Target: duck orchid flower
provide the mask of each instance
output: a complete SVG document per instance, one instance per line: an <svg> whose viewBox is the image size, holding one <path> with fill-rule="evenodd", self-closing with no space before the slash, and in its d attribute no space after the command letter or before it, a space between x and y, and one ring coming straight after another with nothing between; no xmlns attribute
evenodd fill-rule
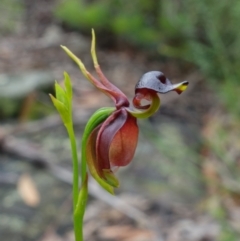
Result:
<svg viewBox="0 0 240 241"><path fill-rule="evenodd" d="M137 84L135 90L135 95L132 101L134 108L130 107L130 103L126 95L107 79L99 66L95 50L95 35L92 30L92 38L91 53L95 69L99 79L97 79L91 74L87 70L81 60L77 57L66 47L62 46L65 51L77 64L85 77L98 89L108 96L114 101L115 107L110 107L102 108L96 111L89 120L85 128L82 140L82 162L86 162L91 174L102 187L113 194L113 189L119 186L119 182L113 172L120 167L128 165L133 158L137 146L139 129L137 123L137 118L147 118L154 114L160 107L160 99L157 93L166 93L174 90L179 94L187 88L188 82L186 81L177 84L173 84L160 71L152 71L143 75ZM150 103L146 105L141 104L142 100L146 100Z"/></svg>

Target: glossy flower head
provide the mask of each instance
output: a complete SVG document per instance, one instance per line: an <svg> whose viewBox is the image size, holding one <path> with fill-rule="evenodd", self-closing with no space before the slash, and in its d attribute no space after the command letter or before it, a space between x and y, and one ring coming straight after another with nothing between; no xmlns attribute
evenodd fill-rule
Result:
<svg viewBox="0 0 240 241"><path fill-rule="evenodd" d="M111 107L101 108L93 114L86 125L82 141L82 162L86 161L90 172L97 182L108 191L112 194L114 188L119 186L119 182L114 173L118 168L129 164L133 158L136 149L138 138L138 133L137 118L146 118L154 114L160 106L160 101L158 93L165 93L174 90L179 94L187 88L188 82L186 81L179 84L172 84L160 71L152 71L144 74L137 84L135 90L135 95L133 99L133 106L136 108L130 108L129 101L124 93L109 81L102 72L98 62L95 50L95 34L92 30L92 43L91 52L94 65L96 71L99 79L97 79L88 72L81 60L77 57L67 48L62 46L66 53L77 63L85 77L98 89L108 96L114 101L115 107ZM151 103L143 106L141 102L144 98Z"/></svg>

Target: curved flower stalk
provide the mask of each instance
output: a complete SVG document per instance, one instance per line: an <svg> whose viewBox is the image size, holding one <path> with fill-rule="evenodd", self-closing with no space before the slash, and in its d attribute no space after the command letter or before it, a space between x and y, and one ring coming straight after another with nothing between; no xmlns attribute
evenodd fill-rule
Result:
<svg viewBox="0 0 240 241"><path fill-rule="evenodd" d="M125 94L109 81L102 72L98 62L95 50L95 35L92 29L92 38L91 53L95 69L98 76L98 79L89 73L80 59L73 54L67 47L61 46L68 55L79 67L84 76L98 89L108 96L113 100L115 107L108 107L102 108L96 111L89 120L85 128L82 140L81 157L81 169L82 187L79 195L77 194L78 186L78 177L76 177L78 169L78 161L73 161L74 171L73 180L75 187L73 187L74 197L74 212L77 216L74 220L74 224L81 221L81 226L84 213L87 194L87 166L92 176L104 189L113 194L115 188L119 187L119 182L114 173L120 167L128 165L133 158L137 146L139 129L137 123L137 118L147 118L153 115L160 107L160 100L158 93L166 93L173 90L180 94L187 88L188 82L186 81L177 84L173 84L160 71L152 71L143 75L137 84L135 90L135 95L132 101L134 108L130 108L130 104ZM72 126L72 120L70 117L72 112L71 107L71 101L72 93L69 76L65 73L65 90L56 83L56 98L51 96L53 102L60 114L67 129L69 125ZM73 127L69 133L70 138L74 136ZM146 100L150 103L142 106L142 100ZM73 155L73 159L78 157L74 150ZM75 231L76 241L78 234L76 228ZM84 198L84 205L82 205Z"/></svg>

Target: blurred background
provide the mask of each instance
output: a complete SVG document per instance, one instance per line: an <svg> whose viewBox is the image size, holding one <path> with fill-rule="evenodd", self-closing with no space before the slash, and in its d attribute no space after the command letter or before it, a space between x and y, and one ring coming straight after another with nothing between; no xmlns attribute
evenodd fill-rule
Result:
<svg viewBox="0 0 240 241"><path fill-rule="evenodd" d="M99 107L112 105L111 101L100 93L86 81L76 66L60 48L60 44L65 45L81 58L91 72L94 71L90 56L91 27L95 29L97 38L97 50L102 70L110 80L125 92L131 100L134 95L134 85L146 71L160 70L174 83L185 80L189 80L189 88L179 97L175 92L160 96L162 104L160 111L150 119L139 121L140 130L140 139L134 160L129 166L118 171L121 186L113 198L91 181L89 204L86 212L85 225L85 241L150 241L238 241L240 234L240 110L239 104L240 79L240 0L204 0L200 1L188 0L120 0L0 0L0 7L0 240L17 241L74 241L71 217L71 162L69 142L65 130L47 94L53 93L54 80L62 81L63 71L67 71L72 78L74 89L74 122L80 146L82 132L88 117Z"/></svg>

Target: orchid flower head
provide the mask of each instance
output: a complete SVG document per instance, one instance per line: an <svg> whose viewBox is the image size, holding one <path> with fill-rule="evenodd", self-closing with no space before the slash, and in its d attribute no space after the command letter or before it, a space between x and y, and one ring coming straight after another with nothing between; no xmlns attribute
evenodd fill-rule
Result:
<svg viewBox="0 0 240 241"><path fill-rule="evenodd" d="M135 95L133 99L133 104L134 108L130 108L130 102L124 93L107 79L99 66L95 50L95 34L92 29L92 40L91 53L95 69L98 76L98 79L89 73L80 59L76 56L66 47L62 46L66 53L76 62L83 74L94 86L112 99L114 103L115 107L108 107L102 108L96 111L89 120L85 128L82 140L82 160L87 162L90 173L101 186L111 193L113 193L113 189L119 186L119 182L114 173L120 167L128 165L133 158L137 145L139 129L137 123L137 118L146 118L154 114L160 108L160 99L157 93L165 93L174 90L179 94L187 88L188 83L187 81L177 84L173 84L166 78L162 72L156 71L152 71L145 74L141 77L135 88ZM141 101L145 99L151 103L149 104L142 106Z"/></svg>

